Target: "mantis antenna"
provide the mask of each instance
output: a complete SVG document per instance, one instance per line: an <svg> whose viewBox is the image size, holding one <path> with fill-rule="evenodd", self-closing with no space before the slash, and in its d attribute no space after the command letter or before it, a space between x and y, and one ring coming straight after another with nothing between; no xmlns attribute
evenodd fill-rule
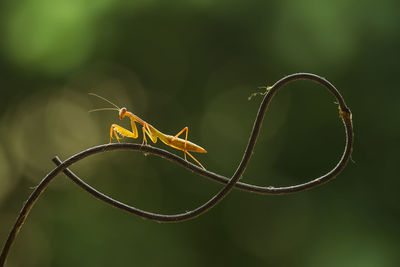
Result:
<svg viewBox="0 0 400 267"><path fill-rule="evenodd" d="M101 108L99 109L93 109L88 111L89 113L99 111L108 110L119 111L119 109L113 108Z"/></svg>
<svg viewBox="0 0 400 267"><path fill-rule="evenodd" d="M105 101L115 107L117 109L109 108L99 109L88 111L90 112L102 110L118 110L119 112L120 108L118 106L105 98L96 94L92 93L88 93L88 94L99 98Z"/></svg>

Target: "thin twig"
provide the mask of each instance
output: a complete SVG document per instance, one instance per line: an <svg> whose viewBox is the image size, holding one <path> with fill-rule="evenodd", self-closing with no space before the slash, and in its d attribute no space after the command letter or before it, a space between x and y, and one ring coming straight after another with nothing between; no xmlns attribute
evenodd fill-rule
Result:
<svg viewBox="0 0 400 267"><path fill-rule="evenodd" d="M28 214L38 198L43 192L52 179L62 171L70 178L82 188L99 199L113 206L148 219L163 222L176 222L195 218L214 206L220 201L235 187L242 190L262 194L285 194L298 192L313 188L326 182L332 179L342 171L350 158L353 142L353 133L352 118L350 110L346 105L343 98L335 87L325 79L317 75L306 73L297 73L285 77L280 80L270 87L263 100L254 123L250 138L241 162L232 177L228 178L203 169L167 151L158 148L136 144L110 144L93 147L79 153L62 162L56 156L53 160L58 166L49 173L40 183L32 193L26 202L19 215L10 233L2 251L0 258L0 267L4 266L9 251ZM251 157L262 123L267 108L275 93L285 85L296 80L310 80L320 84L327 88L335 97L339 106L339 113L345 126L346 142L343 154L337 165L330 171L326 174L311 181L305 183L287 187L262 187L244 183L238 182L245 170ZM113 199L103 194L85 183L74 174L67 168L76 162L89 156L111 150L133 150L153 154L162 157L205 177L224 184L225 185L218 193L205 203L197 208L184 213L169 215L148 212L130 206Z"/></svg>

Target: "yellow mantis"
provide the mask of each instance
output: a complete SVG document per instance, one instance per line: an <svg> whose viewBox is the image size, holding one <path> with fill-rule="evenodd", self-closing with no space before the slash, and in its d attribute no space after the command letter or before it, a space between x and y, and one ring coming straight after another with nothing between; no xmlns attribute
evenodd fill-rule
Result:
<svg viewBox="0 0 400 267"><path fill-rule="evenodd" d="M93 93L88 94L100 98L115 107L113 108L107 108L95 109L88 112L91 112L103 110L113 110L118 111L120 120L126 117L130 118L131 124L131 131L120 126L116 124L112 124L110 128L110 143L112 142L113 136L120 142L119 140L124 137L134 138L134 139L138 138L138 131L136 126L136 122L142 125L143 139L142 145L148 145L146 137L146 134L154 144L159 139L165 144L173 148L183 151L185 160L187 161L186 154L190 156L199 166L205 169L203 165L189 152L206 153L208 152L201 147L187 140L188 134L188 127L184 127L179 133L174 136L165 134L156 129L155 127L148 123L143 120L136 115L129 111L124 107L120 108L116 105L110 101L105 98ZM185 139L179 138L180 135L185 132Z"/></svg>

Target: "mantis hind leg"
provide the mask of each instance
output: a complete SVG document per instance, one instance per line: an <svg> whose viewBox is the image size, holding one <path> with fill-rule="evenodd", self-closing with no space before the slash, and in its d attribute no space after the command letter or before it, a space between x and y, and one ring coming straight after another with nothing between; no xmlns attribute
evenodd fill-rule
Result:
<svg viewBox="0 0 400 267"><path fill-rule="evenodd" d="M173 137L172 141L179 137L183 132L186 132L185 137L185 142L183 151L184 153L184 157L186 161L187 159L186 154L190 156L198 165L204 169L206 168L192 155L188 152L186 147L187 147L188 129L188 127L184 127L178 134Z"/></svg>
<svg viewBox="0 0 400 267"><path fill-rule="evenodd" d="M137 130L136 132L134 132L130 131L116 124L112 124L110 128L110 144L114 135L118 142L118 144L120 139L122 139L118 136L120 135L123 137L127 137L136 139L138 136Z"/></svg>
<svg viewBox="0 0 400 267"><path fill-rule="evenodd" d="M193 156L189 153L190 152L185 151L185 161L186 159L186 154L187 154L201 167L205 170L205 167Z"/></svg>
<svg viewBox="0 0 400 267"><path fill-rule="evenodd" d="M189 154L198 164L204 168L192 155L188 153L186 148L187 144L188 131L188 127L184 127L178 134L173 137L172 141L179 137L185 130L186 132L185 138L184 151L183 149L184 153L184 157L186 161L187 160L186 155L187 154Z"/></svg>

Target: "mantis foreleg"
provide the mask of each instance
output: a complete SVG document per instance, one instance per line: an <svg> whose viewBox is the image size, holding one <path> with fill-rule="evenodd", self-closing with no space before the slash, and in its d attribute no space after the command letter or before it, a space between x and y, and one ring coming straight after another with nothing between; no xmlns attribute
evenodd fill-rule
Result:
<svg viewBox="0 0 400 267"><path fill-rule="evenodd" d="M112 124L110 128L110 143L113 138L113 134L119 143L120 136L119 138L118 134L119 134L124 137L128 137L136 139L138 136L138 134L137 129L131 129L134 131L130 131L116 124Z"/></svg>

